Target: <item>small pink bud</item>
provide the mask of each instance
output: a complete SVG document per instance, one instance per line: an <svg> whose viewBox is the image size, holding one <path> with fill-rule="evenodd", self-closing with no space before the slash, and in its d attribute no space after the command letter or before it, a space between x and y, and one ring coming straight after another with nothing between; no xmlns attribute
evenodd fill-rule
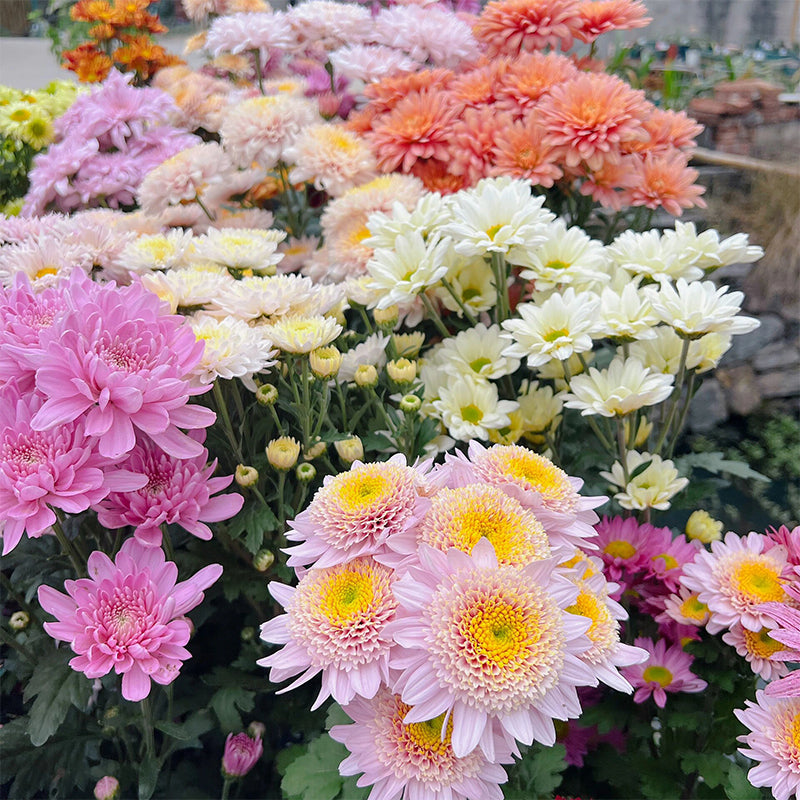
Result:
<svg viewBox="0 0 800 800"><path fill-rule="evenodd" d="M263 745L261 739L253 739L245 733L239 733L235 735L229 734L226 740L222 763L222 773L227 778L240 778L246 775L253 767L263 753Z"/></svg>
<svg viewBox="0 0 800 800"><path fill-rule="evenodd" d="M94 788L94 797L98 800L116 800L120 794L120 785L118 780L112 776L105 776L97 782Z"/></svg>

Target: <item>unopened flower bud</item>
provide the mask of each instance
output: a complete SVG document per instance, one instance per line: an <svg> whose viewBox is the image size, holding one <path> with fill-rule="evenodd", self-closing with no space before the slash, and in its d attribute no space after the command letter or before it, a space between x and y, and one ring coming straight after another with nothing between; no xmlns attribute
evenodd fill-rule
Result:
<svg viewBox="0 0 800 800"><path fill-rule="evenodd" d="M249 642L253 640L255 636L255 630L252 626L248 626L241 629L240 636L241 640L245 642Z"/></svg>
<svg viewBox="0 0 800 800"><path fill-rule="evenodd" d="M721 540L722 534L723 523L713 518L704 510L697 510L692 513L687 521L685 531L688 538L692 540L697 540L706 544L716 541Z"/></svg>
<svg viewBox="0 0 800 800"><path fill-rule="evenodd" d="M254 567L260 572L266 572L271 567L275 560L274 554L268 549L265 548L258 551L254 557L253 560Z"/></svg>
<svg viewBox="0 0 800 800"><path fill-rule="evenodd" d="M315 467L311 464L306 462L298 465L296 469L296 478L302 483L310 483L316 477L317 471Z"/></svg>
<svg viewBox="0 0 800 800"><path fill-rule="evenodd" d="M391 305L384 309L377 308L373 309L373 318L378 328L387 332L392 331L398 321L399 315L398 307L395 305Z"/></svg>
<svg viewBox="0 0 800 800"><path fill-rule="evenodd" d="M403 357L411 359L417 358L425 339L425 335L420 332L395 334L391 337L398 357Z"/></svg>
<svg viewBox="0 0 800 800"><path fill-rule="evenodd" d="M120 794L120 785L118 780L112 776L103 776L96 784L93 792L96 800L116 800Z"/></svg>
<svg viewBox="0 0 800 800"><path fill-rule="evenodd" d="M312 351L309 356L309 362L313 373L317 378L324 379L328 379L333 377L338 373L342 360L342 356L338 349L331 344L330 346L322 347Z"/></svg>
<svg viewBox="0 0 800 800"><path fill-rule="evenodd" d="M258 403L263 406L270 406L274 404L278 397L278 391L276 387L270 384L265 384L257 388L256 397Z"/></svg>
<svg viewBox="0 0 800 800"><path fill-rule="evenodd" d="M351 464L356 461L363 459L364 455L363 445L361 440L357 435L350 438L334 442L335 449L341 460L347 464Z"/></svg>
<svg viewBox="0 0 800 800"><path fill-rule="evenodd" d="M376 367L370 364L362 364L357 367L354 376L354 380L357 386L364 388L371 388L378 384L378 375Z"/></svg>
<svg viewBox="0 0 800 800"><path fill-rule="evenodd" d="M234 735L230 733L226 739L224 752L222 760L222 773L225 778L240 778L249 773L263 753L263 745L260 738L252 738L245 732Z"/></svg>
<svg viewBox="0 0 800 800"><path fill-rule="evenodd" d="M653 428L653 424L646 419L643 415L639 422L634 442L634 447L638 449L642 448L648 440L650 434ZM626 442L630 436L630 422L626 419L623 423Z"/></svg>
<svg viewBox="0 0 800 800"><path fill-rule="evenodd" d="M28 627L30 621L30 617L28 613L24 611L17 611L12 614L9 621L9 624L12 630L17 631L21 631Z"/></svg>
<svg viewBox="0 0 800 800"><path fill-rule="evenodd" d="M415 380L417 372L416 362L411 361L405 358L389 361L386 366L387 372L390 378L396 383L401 385L410 383Z"/></svg>
<svg viewBox="0 0 800 800"><path fill-rule="evenodd" d="M120 710L118 706L113 706L113 705L106 708L103 715L104 722L111 722L115 720L119 715Z"/></svg>
<svg viewBox="0 0 800 800"><path fill-rule="evenodd" d="M238 485L246 488L251 487L257 484L259 477L259 473L254 467L241 464L236 466L235 475L235 480Z"/></svg>
<svg viewBox="0 0 800 800"><path fill-rule="evenodd" d="M406 414L414 414L418 412L421 407L421 400L418 396L411 394L406 394L401 400L399 406L401 411L402 411Z"/></svg>
<svg viewBox="0 0 800 800"><path fill-rule="evenodd" d="M305 460L310 461L320 457L325 454L327 447L326 443L323 441L318 441L312 446L303 451Z"/></svg>
<svg viewBox="0 0 800 800"><path fill-rule="evenodd" d="M293 467L296 463L300 453L300 445L296 440L290 437L282 436L269 442L266 448L266 455L271 466L280 471L287 471Z"/></svg>
<svg viewBox="0 0 800 800"><path fill-rule="evenodd" d="M247 732L250 737L254 739L262 739L266 731L266 727L263 722L257 721L252 721L248 727Z"/></svg>

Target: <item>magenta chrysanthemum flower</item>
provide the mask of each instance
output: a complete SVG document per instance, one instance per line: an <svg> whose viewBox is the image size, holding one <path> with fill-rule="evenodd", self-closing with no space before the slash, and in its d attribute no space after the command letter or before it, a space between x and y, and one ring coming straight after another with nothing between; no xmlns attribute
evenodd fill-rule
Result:
<svg viewBox="0 0 800 800"><path fill-rule="evenodd" d="M128 525L135 526L134 535L145 545L160 546L162 539L161 524L177 524L198 538L208 540L212 538L211 529L204 523L220 521L234 516L242 507L244 499L241 494L233 493L215 497L210 496L230 486L233 476L212 478L217 461L207 465L208 453L204 448L200 455L190 459L175 459L149 441L140 439L122 466L131 472L143 476L146 482L139 491L110 494L97 508L99 522L107 528L120 528Z"/></svg>
<svg viewBox="0 0 800 800"><path fill-rule="evenodd" d="M424 498L424 475L428 466L408 467L401 453L385 462L366 464L356 461L349 471L326 478L322 487L318 490L309 506L290 523L293 530L286 535L288 540L302 542L297 546L287 549L289 566L304 566L313 562L316 567L328 567L359 556L376 554L382 550L388 537L401 532L415 523L424 512L427 504Z"/></svg>
<svg viewBox="0 0 800 800"><path fill-rule="evenodd" d="M95 440L87 436L82 421L71 421L48 431L34 430L30 422L42 406L43 398L35 394L21 395L15 382L11 381L0 390L0 516L5 522L3 533L3 555L8 554L18 543L25 532L30 538L40 535L56 521L53 506L71 514L82 512L106 496L111 489L125 491L138 489L142 484L142 478L120 469L116 474L103 472L112 462L97 453Z"/></svg>
<svg viewBox="0 0 800 800"><path fill-rule="evenodd" d="M700 601L707 604L711 614L707 628L711 634L738 623L752 631L758 631L769 622L770 617L761 610L761 605L767 602L784 602L787 597L781 579L786 568L786 550L781 547L773 547L764 553L765 536L752 532L743 538L729 531L724 540L711 543L711 552L703 550L698 553L693 563L685 565L681 583L698 594Z"/></svg>
<svg viewBox="0 0 800 800"><path fill-rule="evenodd" d="M605 574L609 580L623 583L645 567L649 560L647 545L648 536L654 528L646 524L640 526L634 517L623 518L619 517L605 517L596 525L597 537L596 543L599 548L599 555L603 561Z"/></svg>
<svg viewBox="0 0 800 800"><path fill-rule="evenodd" d="M646 535L646 550L649 555L646 565L648 575L652 578L656 579L670 592L676 592L680 585L680 579L684 565L692 562L702 546L698 540L688 541L684 535L672 536L672 530L668 527L662 528L653 528Z"/></svg>
<svg viewBox="0 0 800 800"><path fill-rule="evenodd" d="M134 448L136 428L145 433L166 452L178 458L193 458L203 453L202 445L177 428L197 429L211 425L216 417L210 409L187 404L190 397L208 390L207 386L193 387L186 378L202 357L204 343L196 339L190 326L180 317L161 314L159 298L136 284L121 288L108 283L89 298L80 285L89 278L70 280L70 310L42 336L42 343L27 355L26 361L36 368L36 389L48 398L32 420L34 429L46 431L84 416L85 435L99 437L99 453L110 458L119 457Z"/></svg>
<svg viewBox="0 0 800 800"><path fill-rule="evenodd" d="M795 697L787 698L770 698L762 691L756 691L756 702L746 701L746 709L734 709L734 715L751 731L737 738L748 747L739 748L741 753L759 763L748 771L748 780L754 787L769 787L776 800L788 800L797 796L800 784L800 699Z"/></svg>
<svg viewBox="0 0 800 800"><path fill-rule="evenodd" d="M356 724L334 726L330 732L332 738L344 744L351 753L341 764L339 770L343 776L364 773L358 782L359 786L373 785L369 800L388 800L403 797L430 800L502 800L502 792L498 786L507 780L506 772L499 764L512 762L512 752L503 736L493 729L492 736L494 758L488 759L478 748L462 758L455 755L452 744L453 719L442 714L434 718L410 723L403 722L411 708L384 686L372 700L357 698L344 709Z"/></svg>
<svg viewBox="0 0 800 800"><path fill-rule="evenodd" d="M250 772L263 753L263 744L260 737L253 738L246 733L239 733L235 735L229 733L226 739L222 762L222 770L225 777L230 778L241 778Z"/></svg>
<svg viewBox="0 0 800 800"><path fill-rule="evenodd" d="M540 560L526 567L500 566L489 541L479 541L470 556L453 548L446 555L423 545L419 548L421 567L412 566L394 585L403 615L388 626L389 633L400 646L390 657L390 665L402 671L392 688L413 707L404 721L419 722L452 712L453 727L452 742L455 754L461 758L479 746L491 758L492 722L495 718L506 733L528 745L535 739L549 746L556 741L552 718L567 719L581 714L575 686L597 684L597 674L578 657L591 645L585 634L591 621L564 611L577 600L577 587L555 571L555 559Z"/></svg>
<svg viewBox="0 0 800 800"><path fill-rule="evenodd" d="M259 665L271 668L270 681L280 682L299 673L301 677L280 692L289 691L322 672L322 688L312 708L316 708L331 695L341 706L351 702L356 695L369 698L374 696L382 682L389 682L388 659L393 640L386 632L386 625L395 618L397 603L392 591L393 572L370 558L358 558L346 563L306 571L296 588L273 582L269 585L271 593L284 607L287 613L262 624L260 637L265 641L286 645L282 650L258 661Z"/></svg>
<svg viewBox="0 0 800 800"><path fill-rule="evenodd" d="M623 669L622 673L636 689L633 699L637 703L643 703L652 695L658 707L663 708L666 702L666 692L675 693L679 692L694 693L702 691L706 688L707 683L692 673L690 667L694 660L692 656L684 651L679 644L668 646L666 641L662 639L655 643L649 639L640 637L635 639L634 645L647 651L651 655L646 662Z"/></svg>
<svg viewBox="0 0 800 800"><path fill-rule="evenodd" d="M146 547L134 539L128 539L113 562L101 551L91 553L87 565L90 578L65 581L66 595L46 585L40 586L38 594L42 607L57 618L57 622L44 624L45 630L55 639L68 642L76 654L69 666L91 678L101 677L113 670L122 676L122 694L127 700L138 701L148 696L152 680L162 685L170 684L178 675L182 662L192 656L184 647L190 636L190 622L183 616L203 601L203 592L221 576L222 566L215 564L204 567L188 580L176 584L178 572L174 562L166 562L162 549Z"/></svg>

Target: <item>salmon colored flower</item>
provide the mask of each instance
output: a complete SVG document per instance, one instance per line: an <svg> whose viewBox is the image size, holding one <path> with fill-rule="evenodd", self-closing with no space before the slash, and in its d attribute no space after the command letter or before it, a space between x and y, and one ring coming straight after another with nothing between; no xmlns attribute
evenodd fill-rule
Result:
<svg viewBox="0 0 800 800"><path fill-rule="evenodd" d="M385 113L392 110L409 95L429 90L433 93L440 93L447 89L455 77L453 72L446 69L439 68L406 73L389 77L364 87L364 95L371 101L368 107L373 108L380 113Z"/></svg>
<svg viewBox="0 0 800 800"><path fill-rule="evenodd" d="M546 131L538 121L534 111L520 120L509 123L497 130L494 137L493 163L489 173L493 175L507 175L513 178L527 179L534 185L550 188L563 174L557 163L555 151L545 140Z"/></svg>
<svg viewBox="0 0 800 800"><path fill-rule="evenodd" d="M685 208L697 207L706 208L706 203L700 196L706 188L695 183L699 173L696 169L688 167L688 157L679 151L666 155L648 153L632 162L636 179L632 188L627 191L626 196L629 204L633 206L644 206L651 209L661 207L674 216L681 216Z"/></svg>
<svg viewBox="0 0 800 800"><path fill-rule="evenodd" d="M498 110L508 110L520 115L531 109L553 87L578 75L578 70L572 61L564 56L554 53L524 53L510 61L508 69L501 74L496 92Z"/></svg>
<svg viewBox="0 0 800 800"><path fill-rule="evenodd" d="M577 7L581 25L575 36L582 41L588 43L592 42L601 35L612 30L626 30L644 27L651 22L652 18L645 16L647 10L641 0L588 0Z"/></svg>

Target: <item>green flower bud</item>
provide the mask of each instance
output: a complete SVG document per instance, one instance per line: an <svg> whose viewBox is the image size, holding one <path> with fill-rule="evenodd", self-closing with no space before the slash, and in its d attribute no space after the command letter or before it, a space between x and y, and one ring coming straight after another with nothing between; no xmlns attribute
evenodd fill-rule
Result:
<svg viewBox="0 0 800 800"><path fill-rule="evenodd" d="M266 572L271 567L275 560L274 554L268 549L265 548L258 551L254 557L253 562L254 568L260 572Z"/></svg>
<svg viewBox="0 0 800 800"><path fill-rule="evenodd" d="M253 467L240 464L236 467L235 474L235 480L238 485L246 488L251 487L257 484L259 477L259 472Z"/></svg>
<svg viewBox="0 0 800 800"><path fill-rule="evenodd" d="M316 477L317 471L315 467L311 464L306 462L298 465L296 469L296 478L302 483L310 483Z"/></svg>
<svg viewBox="0 0 800 800"><path fill-rule="evenodd" d="M277 401L278 395L278 391L276 387L270 384L264 384L257 389L256 394L257 402L261 405L267 407L272 405Z"/></svg>

